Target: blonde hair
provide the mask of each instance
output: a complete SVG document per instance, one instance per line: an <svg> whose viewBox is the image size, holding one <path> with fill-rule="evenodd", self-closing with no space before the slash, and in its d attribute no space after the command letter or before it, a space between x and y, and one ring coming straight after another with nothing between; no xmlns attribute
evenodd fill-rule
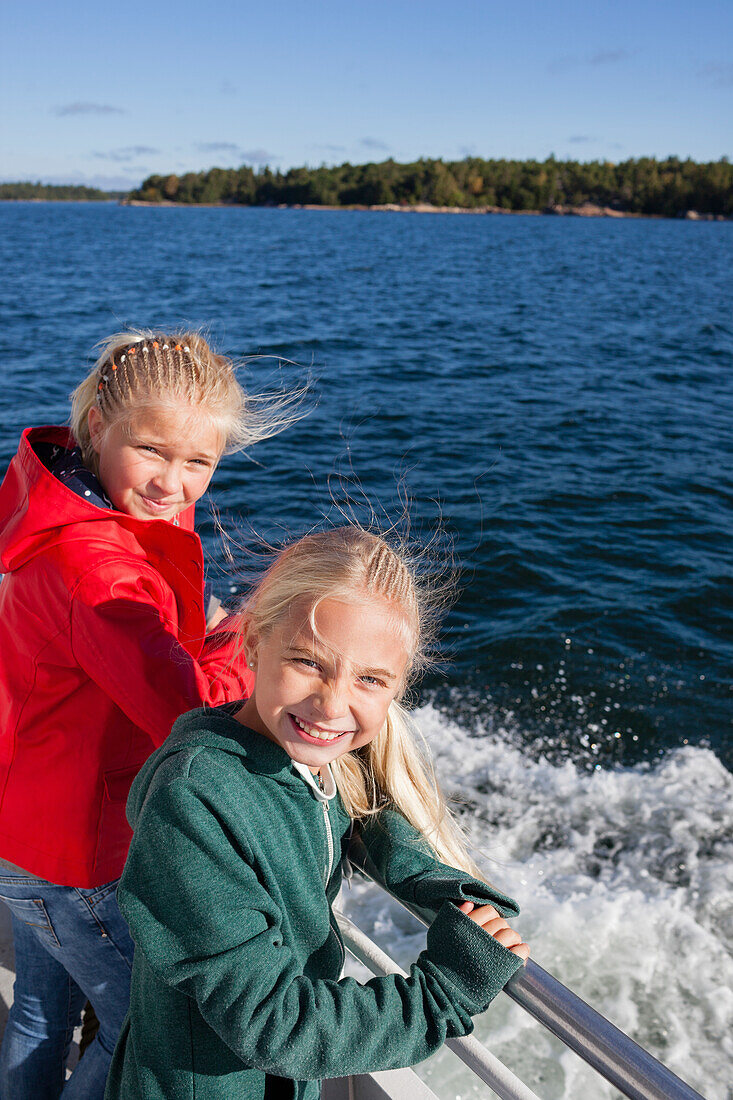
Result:
<svg viewBox="0 0 733 1100"><path fill-rule="evenodd" d="M331 767L347 812L357 821L372 816L392 805L420 832L441 861L482 877L469 855L461 829L450 812L439 789L427 749L419 750L417 732L400 700L412 680L429 660L429 649L435 634L439 612L445 602L445 587L421 576L416 561L410 561L409 552L391 547L383 537L355 526L348 526L309 534L284 548L247 598L243 613L244 629L256 644L287 616L296 600L308 600L310 623L315 632L315 613L320 602L331 598L354 603L370 598L384 600L397 615L409 660L399 694L391 704L382 730L370 743L333 761Z"/></svg>
<svg viewBox="0 0 733 1100"><path fill-rule="evenodd" d="M133 329L112 336L98 345L100 353L92 370L73 392L70 425L85 464L97 473L97 456L91 441L88 419L90 408L97 406L107 427L136 413L189 404L192 412L203 409L219 432L223 453L241 450L275 434L298 419L297 407L304 391L267 398L247 396L237 378L234 361L214 351L200 332L182 329L164 333L143 329Z"/></svg>

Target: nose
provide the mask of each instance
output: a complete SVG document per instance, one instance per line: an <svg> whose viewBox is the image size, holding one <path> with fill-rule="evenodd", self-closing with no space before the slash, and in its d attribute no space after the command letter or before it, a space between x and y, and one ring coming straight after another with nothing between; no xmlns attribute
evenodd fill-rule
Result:
<svg viewBox="0 0 733 1100"><path fill-rule="evenodd" d="M342 678L323 680L315 695L314 702L320 716L327 722L343 716L345 707L344 692L344 686Z"/></svg>
<svg viewBox="0 0 733 1100"><path fill-rule="evenodd" d="M166 463L157 471L153 480L154 484L167 496L172 496L177 494L181 486L181 476L180 471L177 465L173 463Z"/></svg>

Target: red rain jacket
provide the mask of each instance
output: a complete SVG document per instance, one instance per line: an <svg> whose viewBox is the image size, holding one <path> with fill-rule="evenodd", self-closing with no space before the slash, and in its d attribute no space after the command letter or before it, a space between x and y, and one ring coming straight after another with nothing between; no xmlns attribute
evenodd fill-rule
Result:
<svg viewBox="0 0 733 1100"><path fill-rule="evenodd" d="M193 531L193 507L180 515L180 528L164 520L143 521L90 503L56 479L33 452L35 441L74 446L68 428L49 427L26 430L0 489L0 612L0 857L57 884L94 888L120 876L131 835L124 812L130 784L145 759L167 736L175 719L188 708L246 697L253 681L226 625L205 637L203 557L200 539Z"/></svg>

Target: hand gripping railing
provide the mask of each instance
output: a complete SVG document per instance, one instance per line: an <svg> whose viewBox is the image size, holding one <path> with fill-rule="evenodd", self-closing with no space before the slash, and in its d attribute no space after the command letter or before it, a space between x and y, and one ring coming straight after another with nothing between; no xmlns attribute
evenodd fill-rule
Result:
<svg viewBox="0 0 733 1100"><path fill-rule="evenodd" d="M460 1038L448 1039L445 1044L482 1080L503 1100L540 1100L537 1096L485 1047L471 1035ZM376 975L399 973L404 975L405 971L384 952L356 925L340 911L336 916L346 946L354 956Z"/></svg>
<svg viewBox="0 0 733 1100"><path fill-rule="evenodd" d="M530 959L506 984L504 992L578 1055L630 1100L704 1100L704 1098L595 1010ZM349 849L350 862L385 891L389 892L361 842L355 838ZM424 910L395 899L424 924L429 924L429 916Z"/></svg>

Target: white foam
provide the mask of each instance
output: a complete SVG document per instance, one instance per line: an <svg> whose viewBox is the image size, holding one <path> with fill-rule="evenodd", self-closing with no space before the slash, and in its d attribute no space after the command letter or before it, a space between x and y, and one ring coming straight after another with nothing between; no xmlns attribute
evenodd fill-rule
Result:
<svg viewBox="0 0 733 1100"><path fill-rule="evenodd" d="M730 1066L733 1060L733 779L709 749L689 747L672 751L654 764L586 772L569 761L559 764L527 757L508 730L466 731L427 705L417 716L431 746L444 790L464 802L463 820L482 851L487 876L520 901L523 913L517 924L532 948L533 958L710 1100L729 1100ZM502 995L477 1023L476 1034L546 1100L585 1100L589 1096L608 1098L619 1095ZM361 883L347 897L345 905L356 921L405 966L423 946L423 933L379 892ZM439 1096L484 1097L487 1089L445 1053L427 1063L424 1072Z"/></svg>

